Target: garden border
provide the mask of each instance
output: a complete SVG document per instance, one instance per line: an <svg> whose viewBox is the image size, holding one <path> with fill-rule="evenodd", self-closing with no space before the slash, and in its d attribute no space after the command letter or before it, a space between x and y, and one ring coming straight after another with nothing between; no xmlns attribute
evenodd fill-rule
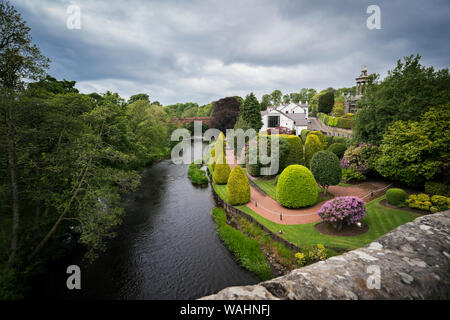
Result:
<svg viewBox="0 0 450 320"><path fill-rule="evenodd" d="M281 237L267 228L262 224L250 215L239 209L227 203L219 196L214 188L212 179L211 178L211 174L208 167L207 171L210 182L212 192L215 200L217 204L221 206L228 214L235 215L239 215L249 220L255 224L263 230L268 234L269 234L274 241L278 241L282 243L287 247L292 250L299 252L301 251L299 247L285 239Z"/></svg>

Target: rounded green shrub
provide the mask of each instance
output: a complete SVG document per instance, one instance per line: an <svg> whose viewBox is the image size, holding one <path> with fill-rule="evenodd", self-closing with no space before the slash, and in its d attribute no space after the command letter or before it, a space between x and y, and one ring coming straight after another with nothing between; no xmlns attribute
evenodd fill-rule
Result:
<svg viewBox="0 0 450 320"><path fill-rule="evenodd" d="M342 137L334 136L333 141L333 143L343 143L347 145L348 146L350 142L350 139L346 138L347 137Z"/></svg>
<svg viewBox="0 0 450 320"><path fill-rule="evenodd" d="M406 198L406 193L403 189L397 188L391 188L387 190L386 195L386 199L389 205L390 204L396 206L400 206L405 204Z"/></svg>
<svg viewBox="0 0 450 320"><path fill-rule="evenodd" d="M301 165L289 165L280 175L276 189L276 199L282 206L290 208L297 208L310 206L316 203L318 198L318 190L316 182L313 175L309 169Z"/></svg>
<svg viewBox="0 0 450 320"><path fill-rule="evenodd" d="M345 152L347 148L347 145L343 143L334 143L330 145L327 150L333 153L340 159L343 157Z"/></svg>
<svg viewBox="0 0 450 320"><path fill-rule="evenodd" d="M225 158L222 159L221 163L216 162L213 174L213 179L216 184L225 184L227 183L230 172L231 171L229 166L226 162Z"/></svg>
<svg viewBox="0 0 450 320"><path fill-rule="evenodd" d="M311 134L310 133L307 137L305 147L305 162L307 167L311 166L310 165L311 160L314 154L322 150L322 145L317 135Z"/></svg>
<svg viewBox="0 0 450 320"><path fill-rule="evenodd" d="M227 195L229 204L234 205L242 205L248 203L250 200L250 185L247 177L244 171L240 166L234 167L229 176L227 183Z"/></svg>
<svg viewBox="0 0 450 320"><path fill-rule="evenodd" d="M318 131L312 131L307 135L312 135L310 134L316 135L319 139L322 146L322 150L325 150L327 146L327 142L325 136L322 132Z"/></svg>
<svg viewBox="0 0 450 320"><path fill-rule="evenodd" d="M342 169L340 165L340 161L338 157L333 153L329 151L319 151L312 157L310 167L311 171L315 178L318 184L322 186L326 190L331 185L337 185L341 181L342 175Z"/></svg>
<svg viewBox="0 0 450 320"><path fill-rule="evenodd" d="M327 142L327 146L331 146L329 145L333 144L334 137L332 136L327 136L329 135L325 136L326 142Z"/></svg>

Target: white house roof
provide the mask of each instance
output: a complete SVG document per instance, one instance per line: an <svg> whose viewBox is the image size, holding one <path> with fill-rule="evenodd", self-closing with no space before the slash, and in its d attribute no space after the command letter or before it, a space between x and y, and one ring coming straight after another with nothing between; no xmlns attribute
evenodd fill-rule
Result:
<svg viewBox="0 0 450 320"><path fill-rule="evenodd" d="M294 121L295 125L298 126L306 126L307 124L307 119L305 118L305 114L299 113L293 113L287 114L275 107L273 107L272 111L276 111L281 114ZM262 117L268 114L268 111L266 110L260 112Z"/></svg>

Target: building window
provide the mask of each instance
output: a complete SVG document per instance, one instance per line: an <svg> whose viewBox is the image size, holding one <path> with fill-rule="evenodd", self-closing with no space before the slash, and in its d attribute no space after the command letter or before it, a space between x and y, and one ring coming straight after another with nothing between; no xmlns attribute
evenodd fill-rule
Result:
<svg viewBox="0 0 450 320"><path fill-rule="evenodd" d="M280 117L278 116L269 116L268 121L268 127L270 128L279 127L280 119Z"/></svg>

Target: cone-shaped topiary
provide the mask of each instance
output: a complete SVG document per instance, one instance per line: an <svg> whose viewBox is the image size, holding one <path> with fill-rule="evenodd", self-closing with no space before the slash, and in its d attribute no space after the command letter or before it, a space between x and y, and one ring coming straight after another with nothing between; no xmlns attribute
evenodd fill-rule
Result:
<svg viewBox="0 0 450 320"><path fill-rule="evenodd" d="M310 168L310 163L312 158L315 153L322 150L322 146L318 136L310 133L307 137L305 147L305 158L306 166Z"/></svg>
<svg viewBox="0 0 450 320"><path fill-rule="evenodd" d="M315 178L318 184L324 188L324 194L326 191L330 185L337 185L341 181L342 175L342 170L339 158L333 153L329 151L320 151L315 153L311 161L310 167L311 171Z"/></svg>
<svg viewBox="0 0 450 320"><path fill-rule="evenodd" d="M211 157L214 158L215 156L215 147L214 147L211 152Z"/></svg>
<svg viewBox="0 0 450 320"><path fill-rule="evenodd" d="M318 190L316 182L313 175L309 169L301 165L290 165L279 175L276 191L276 197L278 202L282 205L289 208L297 208L309 206L315 204L318 198Z"/></svg>
<svg viewBox="0 0 450 320"><path fill-rule="evenodd" d="M303 144L306 142L307 135L309 134L310 130L306 129L303 129L301 132L301 137Z"/></svg>
<svg viewBox="0 0 450 320"><path fill-rule="evenodd" d="M320 142L322 146L322 150L325 150L327 147L327 142L325 137L323 133L319 131L312 131L307 135L312 135L310 134L316 135L319 139Z"/></svg>
<svg viewBox="0 0 450 320"><path fill-rule="evenodd" d="M234 205L240 205L248 203L250 200L250 185L247 177L244 170L239 166L234 167L229 176L227 183L227 195L229 204Z"/></svg>
<svg viewBox="0 0 450 320"><path fill-rule="evenodd" d="M304 161L303 146L301 139L297 136L293 135L287 135L289 136L285 136L285 137L289 143L290 147L289 153L287 161L287 165L298 164L304 165Z"/></svg>
<svg viewBox="0 0 450 320"><path fill-rule="evenodd" d="M231 171L229 166L226 162L226 160L224 156L221 162L217 161L214 168L213 179L216 184L225 184L227 183L230 172Z"/></svg>

